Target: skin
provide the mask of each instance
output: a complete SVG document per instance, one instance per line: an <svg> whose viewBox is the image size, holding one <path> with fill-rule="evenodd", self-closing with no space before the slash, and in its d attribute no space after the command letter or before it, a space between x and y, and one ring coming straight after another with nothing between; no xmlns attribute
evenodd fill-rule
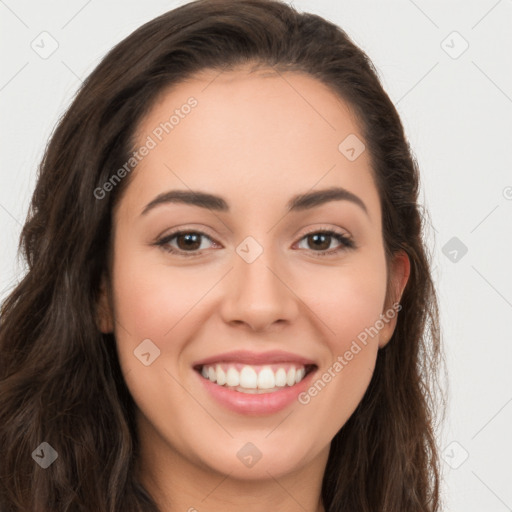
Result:
<svg viewBox="0 0 512 512"><path fill-rule="evenodd" d="M387 277L378 193L370 171L370 158L366 150L354 161L349 161L337 147L351 133L363 140L357 120L346 104L324 85L308 75L239 68L230 72L205 71L165 92L136 130L139 148L156 127L193 95L199 103L138 165L114 213L112 280L104 285L99 320L101 331L115 333L119 358L128 387L138 408L137 422L141 448L139 463L141 478L163 511L207 510L212 511L324 511L320 499L322 479L332 438L351 416L370 383L379 349L387 343L396 325L395 315L307 406L296 402L276 414L253 416L237 414L214 402L202 387L191 365L196 361L226 351L245 349L257 352L280 349L313 359L319 365L318 376L329 369L364 329L371 326L399 300L409 276L409 259L401 252L390 263L391 300L385 303ZM162 204L141 215L143 208L162 192L193 189L222 196L230 205L229 213L179 203ZM287 212L286 205L291 196L333 186L342 186L363 199L369 214L351 201L332 201L301 212ZM188 257L169 253L154 243L177 228L204 232L198 256ZM351 238L358 247L349 250L333 237L320 249L305 235L330 228ZM132 353L148 337L160 349L160 355L149 367L142 364ZM240 257L235 249L249 235L263 247L263 253L251 264ZM235 455L249 441L261 451L263 457L249 469ZM187 251L186 245L175 238L170 244L177 250ZM339 252L321 257L317 253L325 247Z"/></svg>

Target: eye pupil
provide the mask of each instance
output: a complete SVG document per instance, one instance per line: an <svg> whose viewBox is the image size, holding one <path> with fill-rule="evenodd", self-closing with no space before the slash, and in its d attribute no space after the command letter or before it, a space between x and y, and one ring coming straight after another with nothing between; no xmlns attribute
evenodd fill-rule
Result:
<svg viewBox="0 0 512 512"><path fill-rule="evenodd" d="M199 239L201 235L197 234L183 234L177 236L177 244L180 249L198 249L200 246L200 241ZM186 240L185 244L180 243L181 240Z"/></svg>
<svg viewBox="0 0 512 512"><path fill-rule="evenodd" d="M309 238L314 239L316 248L322 250L327 250L329 247L330 243L330 235L323 234L319 233L319 234L310 235ZM320 241L320 245L315 243L321 238L323 238L324 240L323 245ZM325 239L327 239L327 243L325 243Z"/></svg>

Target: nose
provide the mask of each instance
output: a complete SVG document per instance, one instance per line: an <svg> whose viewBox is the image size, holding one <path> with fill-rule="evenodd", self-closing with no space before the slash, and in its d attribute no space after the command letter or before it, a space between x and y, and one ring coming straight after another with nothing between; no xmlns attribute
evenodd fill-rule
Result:
<svg viewBox="0 0 512 512"><path fill-rule="evenodd" d="M221 313L224 321L232 325L243 325L255 331L263 331L272 328L273 324L285 324L293 322L299 314L299 300L291 285L289 275L285 270L284 263L271 256L270 251L265 250L255 261L249 263L236 253L234 255L234 267L227 277L225 285L225 294L222 302Z"/></svg>

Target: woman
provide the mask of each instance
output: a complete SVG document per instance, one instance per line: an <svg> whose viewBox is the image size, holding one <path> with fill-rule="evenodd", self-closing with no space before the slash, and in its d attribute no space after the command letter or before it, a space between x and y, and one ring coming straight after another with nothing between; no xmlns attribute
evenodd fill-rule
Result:
<svg viewBox="0 0 512 512"><path fill-rule="evenodd" d="M43 160L28 219L22 231L22 245L30 270L3 305L0 332L0 437L3 453L0 469L0 506L2 511L156 511L194 510L425 511L440 510L438 455L434 436L435 388L440 349L437 306L417 201L419 174L396 110L381 86L370 60L338 27L317 16L296 11L285 3L265 0L200 0L177 8L144 25L115 47L90 75L54 133Z"/></svg>

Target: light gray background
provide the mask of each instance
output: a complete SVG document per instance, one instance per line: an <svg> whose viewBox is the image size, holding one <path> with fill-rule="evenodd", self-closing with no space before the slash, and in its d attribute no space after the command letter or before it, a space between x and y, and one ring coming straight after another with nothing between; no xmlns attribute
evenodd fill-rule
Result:
<svg viewBox="0 0 512 512"><path fill-rule="evenodd" d="M449 378L449 400L446 423L437 435L443 452L444 494L446 512L500 512L512 509L512 442L510 434L512 422L512 337L509 325L512 318L512 68L512 0L458 1L395 0L391 1L323 0L296 0L292 3L301 10L314 12L340 25L374 61L385 87L399 112L422 172L422 202L430 213L432 226L428 235L433 252ZM82 81L112 46L146 21L185 2L156 0L139 1L55 0L51 2L0 0L1 73L0 78L1 131L0 196L1 261L0 299L4 298L23 272L23 264L16 259L17 242L35 183L36 169L49 136ZM51 48L51 40L40 35L45 30L58 42L58 49L45 60L30 45ZM466 255L459 249L463 243L467 248Z"/></svg>

